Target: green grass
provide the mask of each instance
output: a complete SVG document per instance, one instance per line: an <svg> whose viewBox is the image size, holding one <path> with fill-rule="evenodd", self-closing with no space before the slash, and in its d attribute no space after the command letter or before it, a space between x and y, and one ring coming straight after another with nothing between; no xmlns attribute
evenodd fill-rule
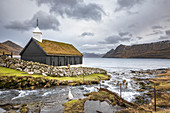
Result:
<svg viewBox="0 0 170 113"><path fill-rule="evenodd" d="M37 77L41 77L49 79L56 79L62 81L66 80L67 82L67 80L74 81L83 81L83 75L81 75L77 77L51 77L49 76L45 77L42 75L35 75L37 74L29 75L28 73L19 71L17 70L7 68L3 67L0 67L0 76L26 76ZM91 75L86 75L84 78L85 81L97 81L99 80L98 76L100 76L102 80L105 80L109 78L109 77L103 74L89 74Z"/></svg>

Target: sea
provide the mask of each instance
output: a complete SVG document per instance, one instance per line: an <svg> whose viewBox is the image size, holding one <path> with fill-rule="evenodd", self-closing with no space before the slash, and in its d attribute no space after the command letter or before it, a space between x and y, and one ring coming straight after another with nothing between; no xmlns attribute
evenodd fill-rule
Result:
<svg viewBox="0 0 170 113"><path fill-rule="evenodd" d="M120 83L125 80L127 84L127 86L126 87L122 87L122 97L128 101L132 102L135 101L135 97L136 97L143 94L145 92L140 92L136 91L141 87L135 81L130 78L137 76L135 74L131 73L131 70L137 70L158 69L164 69L170 68L170 59L154 59L128 58L83 58L83 64L80 66L88 67L92 67L105 69L111 77L111 79L107 81L102 81L101 84L103 88L106 88L118 94L119 96L120 88L117 84ZM74 99L85 98L86 98L83 94L90 92L97 91L97 88L99 88L99 85L85 85L81 86L58 86L50 88L44 88L32 90L22 90L12 89L8 90L2 89L0 91L0 103L13 104L21 104L36 103L41 104L42 108L41 109L41 113L57 113L62 113L64 108L62 104L68 101L68 89L71 88L72 93L74 97ZM145 75L140 75L140 77L147 78L151 78L155 77L155 75L151 75L143 74Z"/></svg>
<svg viewBox="0 0 170 113"><path fill-rule="evenodd" d="M115 71L124 71L135 70L139 70L144 69L142 70L151 69L155 69L166 68L170 67L170 59L153 59L149 58L151 59L141 58L84 58L83 61L83 66L91 67L95 67L104 69L110 72Z"/></svg>

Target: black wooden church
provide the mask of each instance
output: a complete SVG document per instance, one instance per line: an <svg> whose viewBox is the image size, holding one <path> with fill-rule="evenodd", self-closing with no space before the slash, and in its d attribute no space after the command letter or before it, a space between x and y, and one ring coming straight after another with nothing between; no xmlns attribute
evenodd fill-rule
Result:
<svg viewBox="0 0 170 113"><path fill-rule="evenodd" d="M64 66L69 64L71 65L82 64L82 57L83 57L82 53L79 52L74 46L70 44L53 41L47 40L42 40L42 33L39 28L38 25L38 19L37 21L37 26L33 32L33 36L21 52L20 55L21 55L21 59L28 61L31 61L43 63L48 65L59 66Z"/></svg>

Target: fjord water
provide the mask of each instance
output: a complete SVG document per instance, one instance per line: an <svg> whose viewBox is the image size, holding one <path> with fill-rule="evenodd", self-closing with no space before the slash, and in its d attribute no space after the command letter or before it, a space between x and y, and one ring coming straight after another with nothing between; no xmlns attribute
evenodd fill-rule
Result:
<svg viewBox="0 0 170 113"><path fill-rule="evenodd" d="M170 67L170 59L152 59L136 58L84 58L83 61L83 66L88 66L86 67L90 66L93 67L102 68L110 72L117 71L127 71L132 70L149 69L155 69L166 68Z"/></svg>
<svg viewBox="0 0 170 113"><path fill-rule="evenodd" d="M122 88L122 97L127 100L129 101L133 101L135 97L142 94L141 92L136 91L140 86L134 82L131 78L137 75L130 73L130 70L153 69L167 68L170 67L170 59L146 59L122 58L84 58L83 61L83 65L81 66L92 67L101 68L107 70L108 74L111 75L111 80L107 81L102 81L102 87L106 88L110 90L119 94L119 88L120 87L115 84L122 82L124 79L128 83L127 88L123 87ZM47 112L53 113L57 112L59 113L63 111L63 106L61 105L67 101L68 101L68 88L70 88L70 86L55 86L57 87L48 88L44 88L33 90L18 90L14 89L10 90L0 90L0 102L3 103L21 104L28 103L34 103L39 102L41 103L43 107L41 109L42 113L49 113ZM93 85L89 86L85 85L83 86L77 86L71 87L72 93L75 99L81 98L85 98L83 94L88 92L97 91L97 87L99 87L99 85ZM151 78L155 76L156 75L142 75L139 77L147 78Z"/></svg>

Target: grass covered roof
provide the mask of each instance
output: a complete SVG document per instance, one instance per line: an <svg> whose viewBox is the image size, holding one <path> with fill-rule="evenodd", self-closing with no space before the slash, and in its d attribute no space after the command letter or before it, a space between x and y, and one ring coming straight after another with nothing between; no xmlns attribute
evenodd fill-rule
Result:
<svg viewBox="0 0 170 113"><path fill-rule="evenodd" d="M72 44L68 44L60 42L53 41L47 40L42 40L42 43L38 41L37 42L44 51L49 55L75 55L82 56L82 52L81 54Z"/></svg>

